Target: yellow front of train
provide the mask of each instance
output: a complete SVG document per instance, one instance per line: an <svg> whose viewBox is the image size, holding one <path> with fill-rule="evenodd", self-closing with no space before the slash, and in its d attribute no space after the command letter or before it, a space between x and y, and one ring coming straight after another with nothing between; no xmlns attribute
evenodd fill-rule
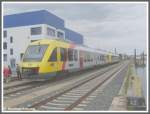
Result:
<svg viewBox="0 0 150 114"><path fill-rule="evenodd" d="M40 40L38 41L32 42L27 48L24 55L22 60L20 64L20 65L22 72L22 73L25 78L42 79L47 79L51 76L54 76L55 75L55 71L57 71L57 68L50 68L50 62L47 62L52 52L53 48L55 48L55 45L53 41L51 40Z"/></svg>

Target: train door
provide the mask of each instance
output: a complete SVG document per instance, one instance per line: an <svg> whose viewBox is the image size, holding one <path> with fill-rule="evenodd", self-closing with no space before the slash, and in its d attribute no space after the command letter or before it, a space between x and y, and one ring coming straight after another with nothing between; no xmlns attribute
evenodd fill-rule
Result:
<svg viewBox="0 0 150 114"><path fill-rule="evenodd" d="M60 47L58 51L59 53L58 54L59 58L58 63L58 70L61 71L65 71L66 69L67 55L67 49L65 48Z"/></svg>
<svg viewBox="0 0 150 114"><path fill-rule="evenodd" d="M108 58L108 63L111 63L112 61L112 57L111 53L109 53Z"/></svg>
<svg viewBox="0 0 150 114"><path fill-rule="evenodd" d="M49 60L50 68L50 72L53 72L58 71L58 48L56 48L58 47L54 48L50 56Z"/></svg>
<svg viewBox="0 0 150 114"><path fill-rule="evenodd" d="M68 57L67 68L69 72L73 72L78 70L79 66L78 57L78 50L70 48L68 48Z"/></svg>

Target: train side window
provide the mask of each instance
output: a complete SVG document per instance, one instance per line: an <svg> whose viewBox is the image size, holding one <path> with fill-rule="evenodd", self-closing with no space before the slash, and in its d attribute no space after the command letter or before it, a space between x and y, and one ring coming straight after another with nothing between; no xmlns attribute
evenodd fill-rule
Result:
<svg viewBox="0 0 150 114"><path fill-rule="evenodd" d="M52 53L50 57L49 61L57 61L57 48L55 48Z"/></svg>
<svg viewBox="0 0 150 114"><path fill-rule="evenodd" d="M60 48L60 58L61 56L60 60L62 61L66 61L67 59L67 50L64 48Z"/></svg>
<svg viewBox="0 0 150 114"><path fill-rule="evenodd" d="M101 58L102 61L104 61L104 57L106 56L102 55Z"/></svg>
<svg viewBox="0 0 150 114"><path fill-rule="evenodd" d="M93 57L94 59L93 53L91 53L92 57L91 55L91 60L93 63Z"/></svg>
<svg viewBox="0 0 150 114"><path fill-rule="evenodd" d="M92 53L90 53L90 63L92 60Z"/></svg>
<svg viewBox="0 0 150 114"><path fill-rule="evenodd" d="M73 49L68 49L68 59L69 61L73 61Z"/></svg>
<svg viewBox="0 0 150 114"><path fill-rule="evenodd" d="M88 56L88 60L90 63L90 53Z"/></svg>
<svg viewBox="0 0 150 114"><path fill-rule="evenodd" d="M89 60L88 61L88 56L89 56L87 52L86 59L87 63Z"/></svg>
<svg viewBox="0 0 150 114"><path fill-rule="evenodd" d="M77 61L78 59L78 54L77 50L74 50L74 60Z"/></svg>
<svg viewBox="0 0 150 114"><path fill-rule="evenodd" d="M85 52L86 53L85 58L85 62L88 62L88 55L87 54L89 53Z"/></svg>

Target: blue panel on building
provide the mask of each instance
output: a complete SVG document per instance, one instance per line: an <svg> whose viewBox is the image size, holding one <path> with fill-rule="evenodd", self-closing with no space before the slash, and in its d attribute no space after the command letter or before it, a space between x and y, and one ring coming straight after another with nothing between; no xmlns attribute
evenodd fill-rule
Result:
<svg viewBox="0 0 150 114"><path fill-rule="evenodd" d="M46 11L42 13L44 13L44 18L45 16L44 20L45 24L47 24L53 26L58 29L64 29L64 20L61 19L53 14Z"/></svg>
<svg viewBox="0 0 150 114"><path fill-rule="evenodd" d="M56 28L57 29L61 29L65 31L65 37L69 40L73 41L75 43L79 44L83 44L83 36L80 34L64 27L64 20L49 12L45 10L41 10L39 11L35 11L23 13L17 14L8 15L4 16L4 28L16 27L23 26L33 25L40 24L45 24L50 25Z"/></svg>
<svg viewBox="0 0 150 114"><path fill-rule="evenodd" d="M78 44L83 44L83 36L80 34L73 31L69 29L65 28L64 31L65 29L65 35L67 39L72 41Z"/></svg>
<svg viewBox="0 0 150 114"><path fill-rule="evenodd" d="M63 20L55 15L45 10L39 10L41 11L36 11L24 13L9 15L4 16L4 28L12 27L25 26L29 25L42 24L47 24L53 26L57 28L62 29L64 28L64 20Z"/></svg>

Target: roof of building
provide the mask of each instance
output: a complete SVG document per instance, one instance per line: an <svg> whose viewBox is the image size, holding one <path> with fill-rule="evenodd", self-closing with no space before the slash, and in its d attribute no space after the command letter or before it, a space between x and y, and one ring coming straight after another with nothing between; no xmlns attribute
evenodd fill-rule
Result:
<svg viewBox="0 0 150 114"><path fill-rule="evenodd" d="M64 20L53 14L45 10L38 10L40 11L36 11L21 13L9 15L5 15L4 18L4 28L13 27L25 26L29 25L42 24L46 24L56 27L54 28L58 28L63 29L64 27Z"/></svg>

